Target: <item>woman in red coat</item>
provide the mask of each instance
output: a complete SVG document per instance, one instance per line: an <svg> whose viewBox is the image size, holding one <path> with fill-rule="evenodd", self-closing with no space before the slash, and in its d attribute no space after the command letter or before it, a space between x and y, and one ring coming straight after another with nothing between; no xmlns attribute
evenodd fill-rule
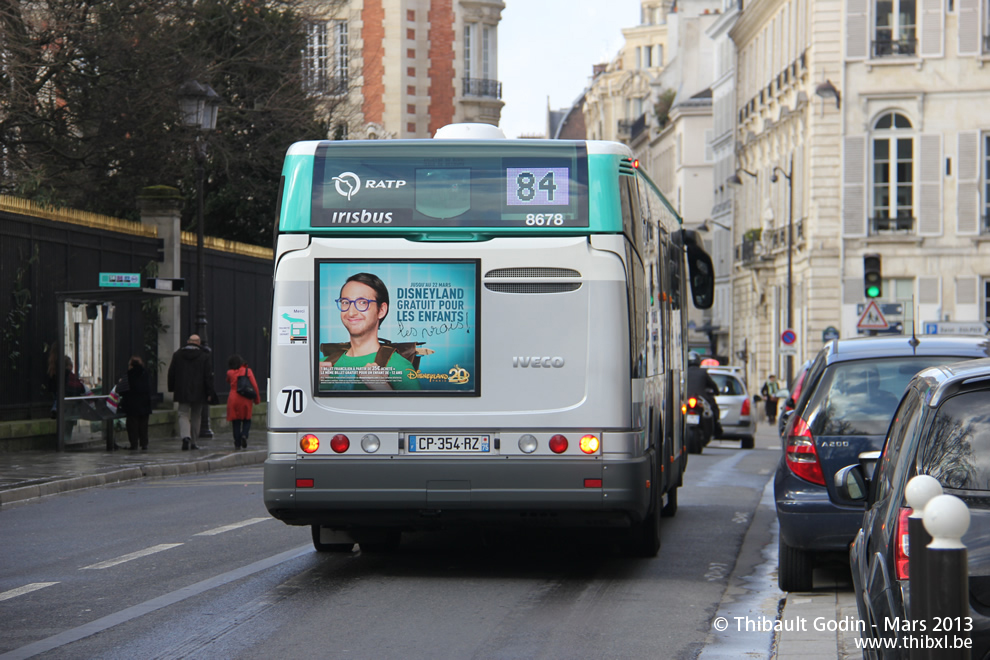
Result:
<svg viewBox="0 0 990 660"><path fill-rule="evenodd" d="M230 391L227 402L227 414L226 419L232 423L235 449L246 449L248 436L251 425L253 405L260 402L260 392L253 372L239 355L235 354L230 356L228 362L227 381L230 387ZM237 393L237 383L239 376L247 375L254 390L254 398L249 398Z"/></svg>

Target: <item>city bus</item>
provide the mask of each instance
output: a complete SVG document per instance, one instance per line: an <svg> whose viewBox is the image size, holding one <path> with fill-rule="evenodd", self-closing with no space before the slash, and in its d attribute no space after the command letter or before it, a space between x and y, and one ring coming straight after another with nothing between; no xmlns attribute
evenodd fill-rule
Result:
<svg viewBox="0 0 990 660"><path fill-rule="evenodd" d="M528 527L590 530L599 538L609 534L631 556L655 556L661 544L661 517L674 515L687 464L681 407L685 386L687 303L706 309L713 303L713 265L695 233L681 228L680 218L623 144L603 141L509 140L493 125L463 124L442 128L431 140L303 141L287 149L275 236L267 458L264 467L264 502L271 515L287 524L311 526L314 548L322 552L395 549L403 533L454 528L524 530Z"/></svg>

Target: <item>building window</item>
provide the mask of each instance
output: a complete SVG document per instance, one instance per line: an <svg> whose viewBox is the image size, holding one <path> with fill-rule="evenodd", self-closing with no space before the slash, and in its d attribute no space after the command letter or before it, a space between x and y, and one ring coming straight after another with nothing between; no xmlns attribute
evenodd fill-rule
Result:
<svg viewBox="0 0 990 660"><path fill-rule="evenodd" d="M306 43L303 55L303 87L310 95L341 94L347 92L349 62L348 43L348 24L344 21L313 21L306 24Z"/></svg>
<svg viewBox="0 0 990 660"><path fill-rule="evenodd" d="M491 73L491 52L493 32L492 27L484 26L482 30L482 57L481 68L482 78L489 81L495 77Z"/></svg>
<svg viewBox="0 0 990 660"><path fill-rule="evenodd" d="M464 77L470 79L473 73L472 66L472 51L473 41L472 37L474 25L464 25Z"/></svg>
<svg viewBox="0 0 990 660"><path fill-rule="evenodd" d="M982 158L984 166L982 186L984 190L982 202L982 209L980 224L980 234L990 234L990 134L983 135L983 156Z"/></svg>
<svg viewBox="0 0 990 660"><path fill-rule="evenodd" d="M984 282L984 299L983 303L984 311L983 322L990 321L990 279L986 279Z"/></svg>
<svg viewBox="0 0 990 660"><path fill-rule="evenodd" d="M325 20L306 23L306 43L303 58L303 83L305 91L310 94L319 94L325 92L325 85L328 78L329 63L328 44L328 24Z"/></svg>
<svg viewBox="0 0 990 660"><path fill-rule="evenodd" d="M653 59L653 51L652 46L644 46L645 66L646 68L650 68L654 66Z"/></svg>
<svg viewBox="0 0 990 660"><path fill-rule="evenodd" d="M902 55L914 55L916 51L917 0L876 0L876 28L874 46L874 57L880 57Z"/></svg>
<svg viewBox="0 0 990 660"><path fill-rule="evenodd" d="M912 231L914 227L913 200L914 192L913 169L913 139L911 122L899 113L891 112L881 116L874 125L871 154L873 177L872 211L870 233L898 231L903 232Z"/></svg>

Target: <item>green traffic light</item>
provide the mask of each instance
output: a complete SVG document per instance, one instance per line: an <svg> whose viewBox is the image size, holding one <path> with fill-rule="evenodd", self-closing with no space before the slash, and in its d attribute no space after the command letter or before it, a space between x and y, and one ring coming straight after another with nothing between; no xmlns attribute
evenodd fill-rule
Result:
<svg viewBox="0 0 990 660"><path fill-rule="evenodd" d="M866 296L869 298L875 298L879 297L880 293L880 287L874 285L867 287L866 292Z"/></svg>

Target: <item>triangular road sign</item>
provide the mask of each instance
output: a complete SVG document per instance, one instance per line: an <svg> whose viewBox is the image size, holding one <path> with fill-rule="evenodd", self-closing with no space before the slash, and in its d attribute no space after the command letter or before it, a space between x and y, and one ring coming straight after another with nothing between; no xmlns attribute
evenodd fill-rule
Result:
<svg viewBox="0 0 990 660"><path fill-rule="evenodd" d="M857 329L862 330L887 330L889 325L877 304L876 300L871 300L860 317L857 325Z"/></svg>

